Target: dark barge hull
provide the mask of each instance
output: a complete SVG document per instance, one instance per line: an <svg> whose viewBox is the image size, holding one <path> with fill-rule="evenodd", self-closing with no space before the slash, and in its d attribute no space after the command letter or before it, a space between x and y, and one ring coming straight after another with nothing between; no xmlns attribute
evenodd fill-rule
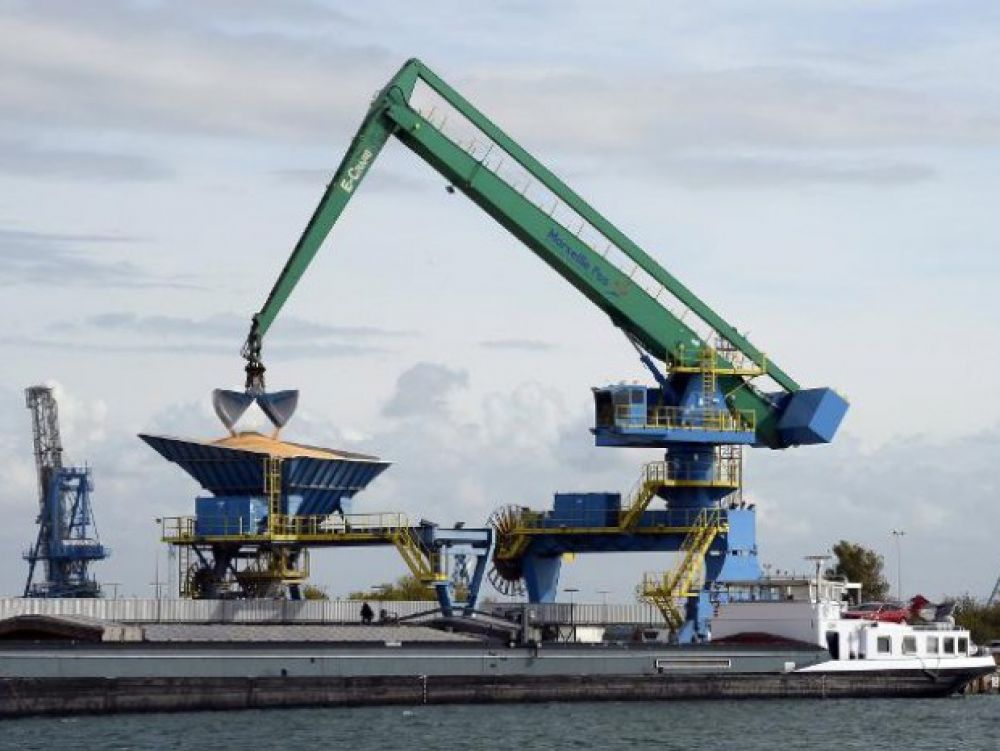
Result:
<svg viewBox="0 0 1000 751"><path fill-rule="evenodd" d="M28 715L209 710L279 707L405 705L467 703L874 697L928 697L949 695L995 667L992 662L946 666L933 671L916 669L851 670L831 660L829 652L816 646L699 645L695 646L546 644L542 647L510 647L471 641L431 644L315 643L280 639L267 643L213 643L177 642L91 643L23 642L0 647L0 718Z"/></svg>
<svg viewBox="0 0 1000 751"><path fill-rule="evenodd" d="M95 714L291 707L341 707L467 703L743 699L893 697L938 697L955 693L984 672L966 670L930 675L913 671L869 673L820 672L773 674L684 675L408 676L210 678L0 678L0 716Z"/></svg>

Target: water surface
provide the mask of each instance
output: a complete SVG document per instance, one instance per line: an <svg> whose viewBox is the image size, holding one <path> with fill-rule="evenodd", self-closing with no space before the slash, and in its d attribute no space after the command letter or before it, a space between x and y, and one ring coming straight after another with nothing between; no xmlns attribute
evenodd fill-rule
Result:
<svg viewBox="0 0 1000 751"><path fill-rule="evenodd" d="M215 748L230 751L296 751L412 749L536 750L555 749L739 749L743 751L788 751L799 749L850 751L854 749L1000 750L1000 697L976 696L926 700L814 700L434 706L246 711L60 718L30 718L0 722L0 749L118 751Z"/></svg>

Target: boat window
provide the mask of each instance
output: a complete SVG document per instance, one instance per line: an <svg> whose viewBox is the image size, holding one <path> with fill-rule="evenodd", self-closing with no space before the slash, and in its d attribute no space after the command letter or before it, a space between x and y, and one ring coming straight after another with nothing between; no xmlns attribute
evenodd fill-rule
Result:
<svg viewBox="0 0 1000 751"><path fill-rule="evenodd" d="M902 653L905 655L912 655L917 653L917 643L916 636L904 636L902 642Z"/></svg>
<svg viewBox="0 0 1000 751"><path fill-rule="evenodd" d="M631 393L631 400L632 404L643 404L645 400L645 395L643 391L637 390L633 390Z"/></svg>
<svg viewBox="0 0 1000 751"><path fill-rule="evenodd" d="M927 636L927 646L926 650L928 654L939 654L939 640L937 636Z"/></svg>
<svg viewBox="0 0 1000 751"><path fill-rule="evenodd" d="M891 637L887 636L879 636L877 639L877 652L880 654L891 654Z"/></svg>
<svg viewBox="0 0 1000 751"><path fill-rule="evenodd" d="M963 655L968 653L968 639L964 637L960 637L958 640L958 653Z"/></svg>
<svg viewBox="0 0 1000 751"><path fill-rule="evenodd" d="M945 637L943 640L943 650L945 654L955 654L955 641L954 637Z"/></svg>

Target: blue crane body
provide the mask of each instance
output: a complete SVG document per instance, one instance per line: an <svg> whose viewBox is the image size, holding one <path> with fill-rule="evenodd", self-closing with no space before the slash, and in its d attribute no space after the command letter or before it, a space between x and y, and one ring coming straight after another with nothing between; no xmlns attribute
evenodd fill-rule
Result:
<svg viewBox="0 0 1000 751"><path fill-rule="evenodd" d="M556 597L561 555L570 552L659 550L679 553L680 569L644 585L644 595L670 614L680 640L705 639L713 599L722 584L758 578L754 511L740 502L742 446L785 448L831 441L849 405L829 388L804 389L735 328L419 60L409 60L375 97L365 118L265 302L253 319L243 351L247 375L245 392L216 391L216 409L228 426L256 399L279 427L290 417L295 392L267 393L264 382L262 339L388 141L393 136L446 178L449 192L462 192L600 309L621 329L657 382L653 386L611 385L594 389L596 446L662 448L665 460L647 465L633 494L576 494L587 513L565 515L572 503L558 496L551 512L509 506L490 521L497 533L492 582L512 592L524 584L530 601L550 601ZM418 86L437 100L436 108L421 112L411 101ZM467 144L453 134L456 122L474 134ZM510 177L505 168L512 167L525 182ZM665 502L663 510L649 507L655 499Z"/></svg>
<svg viewBox="0 0 1000 751"><path fill-rule="evenodd" d="M91 598L101 596L101 588L90 571L90 565L109 557L109 550L100 543L94 523L90 500L93 484L90 467L64 466L56 400L52 388L43 385L26 388L26 405L32 413L33 441L39 492L38 534L35 543L23 554L29 568L24 590L24 597L57 598ZM42 564L44 576L36 576L37 564Z"/></svg>

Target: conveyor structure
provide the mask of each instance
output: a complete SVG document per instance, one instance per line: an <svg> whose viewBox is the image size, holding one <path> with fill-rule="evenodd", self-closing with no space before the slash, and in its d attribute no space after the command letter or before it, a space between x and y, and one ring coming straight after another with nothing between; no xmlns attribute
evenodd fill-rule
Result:
<svg viewBox="0 0 1000 751"><path fill-rule="evenodd" d="M264 597L288 596L297 600L309 575L309 549L319 547L394 546L413 575L434 590L444 614L474 609L488 561L492 538L491 529L447 529L423 520L413 523L402 513L353 513L353 498L390 465L376 457L294 444L248 432L213 442L193 441L164 436L140 435L141 439L166 459L178 465L212 495L196 498L194 516L161 518L161 538L179 551L178 566L181 595L195 598Z"/></svg>
<svg viewBox="0 0 1000 751"><path fill-rule="evenodd" d="M246 379L245 392L217 391L216 407L227 426L256 399L280 428L291 412L273 406L294 404L294 392L266 393L261 347L266 333L390 137L394 137L446 178L448 191L463 193L601 310L621 329L656 382L651 386L615 384L594 389L595 421L593 431L597 446L659 448L665 459L646 467L632 494L559 494L550 512L509 509L493 518L498 537L492 577L502 588L516 588L523 581L532 602L555 598L561 555L567 552L662 550L676 553L677 563L669 573L644 579L640 595L662 608L682 642L707 638L713 601L724 582L758 577L753 510L740 503L743 446L780 448L831 441L847 409L847 402L830 388L805 389L640 247L419 60L409 60L378 94L261 309L254 315L244 349Z"/></svg>

